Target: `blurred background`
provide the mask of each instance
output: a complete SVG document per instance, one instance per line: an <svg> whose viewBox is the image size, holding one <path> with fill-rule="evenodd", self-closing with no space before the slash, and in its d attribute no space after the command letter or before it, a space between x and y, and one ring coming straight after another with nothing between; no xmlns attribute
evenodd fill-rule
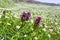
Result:
<svg viewBox="0 0 60 40"><path fill-rule="evenodd" d="M42 4L53 5L51 6L56 5L60 5L60 0L10 0L8 1L19 2L27 2L38 3Z"/></svg>
<svg viewBox="0 0 60 40"><path fill-rule="evenodd" d="M29 3L46 4L46 5L52 5L52 6L55 6L56 5L56 6L60 6L60 0L0 0L0 6L5 4L6 2L9 2L7 4L9 3L10 5L11 3L16 2L19 3L19 2L29 2ZM5 3L4 3L5 2Z"/></svg>
<svg viewBox="0 0 60 40"><path fill-rule="evenodd" d="M60 0L13 0L11 1L17 2L21 1L28 2L42 2L51 3L60 4Z"/></svg>

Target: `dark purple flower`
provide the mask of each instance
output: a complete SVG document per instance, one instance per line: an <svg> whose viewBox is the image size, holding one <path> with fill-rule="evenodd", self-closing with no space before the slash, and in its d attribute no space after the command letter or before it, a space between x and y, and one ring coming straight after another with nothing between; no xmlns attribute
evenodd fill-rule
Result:
<svg viewBox="0 0 60 40"><path fill-rule="evenodd" d="M41 24L41 17L37 16L35 20L35 24L33 25L37 25L35 26L39 25L40 22Z"/></svg>
<svg viewBox="0 0 60 40"><path fill-rule="evenodd" d="M31 16L29 11L25 11L27 12L23 12L21 15L21 19L22 21L29 20Z"/></svg>

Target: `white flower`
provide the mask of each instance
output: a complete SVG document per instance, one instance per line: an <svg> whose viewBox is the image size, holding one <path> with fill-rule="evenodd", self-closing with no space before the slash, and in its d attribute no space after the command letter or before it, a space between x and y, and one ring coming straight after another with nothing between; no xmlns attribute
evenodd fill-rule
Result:
<svg viewBox="0 0 60 40"><path fill-rule="evenodd" d="M33 20L31 20L31 23L33 23Z"/></svg>
<svg viewBox="0 0 60 40"><path fill-rule="evenodd" d="M24 36L25 37L27 37L26 33Z"/></svg>
<svg viewBox="0 0 60 40"><path fill-rule="evenodd" d="M58 30L57 33L60 33Z"/></svg>
<svg viewBox="0 0 60 40"><path fill-rule="evenodd" d="M5 18L10 18L7 16L5 16Z"/></svg>
<svg viewBox="0 0 60 40"><path fill-rule="evenodd" d="M35 37L33 38L36 40L39 38Z"/></svg>
<svg viewBox="0 0 60 40"><path fill-rule="evenodd" d="M9 23L7 23L7 25L12 25Z"/></svg>
<svg viewBox="0 0 60 40"><path fill-rule="evenodd" d="M3 39L5 38L1 39L1 40L5 40Z"/></svg>
<svg viewBox="0 0 60 40"><path fill-rule="evenodd" d="M50 22L53 23L53 21Z"/></svg>
<svg viewBox="0 0 60 40"><path fill-rule="evenodd" d="M32 31L35 29L31 28Z"/></svg>
<svg viewBox="0 0 60 40"><path fill-rule="evenodd" d="M14 16L15 18L19 18L16 13Z"/></svg>
<svg viewBox="0 0 60 40"><path fill-rule="evenodd" d="M48 29L52 32L54 30L52 29Z"/></svg>
<svg viewBox="0 0 60 40"><path fill-rule="evenodd" d="M44 31L46 31L46 28L41 29Z"/></svg>
<svg viewBox="0 0 60 40"><path fill-rule="evenodd" d="M21 26L16 26L17 29L21 28L19 27Z"/></svg>
<svg viewBox="0 0 60 40"><path fill-rule="evenodd" d="M0 40L4 40L4 36L3 38Z"/></svg>
<svg viewBox="0 0 60 40"><path fill-rule="evenodd" d="M55 25L58 25L58 23L55 23Z"/></svg>
<svg viewBox="0 0 60 40"><path fill-rule="evenodd" d="M60 27L57 28L60 29Z"/></svg>
<svg viewBox="0 0 60 40"><path fill-rule="evenodd" d="M52 27L49 29L51 32L54 31L55 28L53 27Z"/></svg>
<svg viewBox="0 0 60 40"><path fill-rule="evenodd" d="M48 35L49 39L51 36L49 33Z"/></svg>
<svg viewBox="0 0 60 40"><path fill-rule="evenodd" d="M1 17L3 15L0 15L0 19Z"/></svg>
<svg viewBox="0 0 60 40"><path fill-rule="evenodd" d="M45 29L46 28L49 26L45 25Z"/></svg>

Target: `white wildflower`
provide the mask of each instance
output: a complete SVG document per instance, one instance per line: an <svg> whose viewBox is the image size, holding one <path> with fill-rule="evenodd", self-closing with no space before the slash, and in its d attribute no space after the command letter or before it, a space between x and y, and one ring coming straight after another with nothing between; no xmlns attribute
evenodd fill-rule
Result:
<svg viewBox="0 0 60 40"><path fill-rule="evenodd" d="M58 23L55 23L55 25L58 25Z"/></svg>
<svg viewBox="0 0 60 40"><path fill-rule="evenodd" d="M4 38L0 39L3 40L4 40Z"/></svg>
<svg viewBox="0 0 60 40"><path fill-rule="evenodd" d="M49 29L51 32L55 30L55 28L53 26L50 28Z"/></svg>
<svg viewBox="0 0 60 40"><path fill-rule="evenodd" d="M35 37L33 38L36 40L39 38Z"/></svg>
<svg viewBox="0 0 60 40"><path fill-rule="evenodd" d="M46 31L46 28L41 29L44 31Z"/></svg>
<svg viewBox="0 0 60 40"><path fill-rule="evenodd" d="M52 29L48 29L52 32L54 30Z"/></svg>
<svg viewBox="0 0 60 40"><path fill-rule="evenodd" d="M0 19L1 17L3 15L0 15Z"/></svg>
<svg viewBox="0 0 60 40"><path fill-rule="evenodd" d="M49 39L51 36L49 33L48 35Z"/></svg>
<svg viewBox="0 0 60 40"><path fill-rule="evenodd" d="M24 36L25 37L27 37L26 33Z"/></svg>
<svg viewBox="0 0 60 40"><path fill-rule="evenodd" d="M60 27L57 28L60 29Z"/></svg>
<svg viewBox="0 0 60 40"><path fill-rule="evenodd" d="M52 18L49 19L52 20Z"/></svg>
<svg viewBox="0 0 60 40"><path fill-rule="evenodd" d="M5 16L5 18L10 18L7 16Z"/></svg>
<svg viewBox="0 0 60 40"><path fill-rule="evenodd" d="M20 18L15 14L14 17L16 18Z"/></svg>
<svg viewBox="0 0 60 40"><path fill-rule="evenodd" d="M0 37L0 40L4 40L4 37Z"/></svg>
<svg viewBox="0 0 60 40"><path fill-rule="evenodd" d="M58 30L57 33L60 33Z"/></svg>
<svg viewBox="0 0 60 40"><path fill-rule="evenodd" d="M49 26L45 25L45 29L46 28Z"/></svg>
<svg viewBox="0 0 60 40"><path fill-rule="evenodd" d="M35 29L31 28L32 31Z"/></svg>
<svg viewBox="0 0 60 40"><path fill-rule="evenodd" d="M16 26L17 29L21 28L19 27L21 26Z"/></svg>
<svg viewBox="0 0 60 40"><path fill-rule="evenodd" d="M53 21L50 22L53 23Z"/></svg>
<svg viewBox="0 0 60 40"><path fill-rule="evenodd" d="M31 23L33 23L33 20L31 20Z"/></svg>

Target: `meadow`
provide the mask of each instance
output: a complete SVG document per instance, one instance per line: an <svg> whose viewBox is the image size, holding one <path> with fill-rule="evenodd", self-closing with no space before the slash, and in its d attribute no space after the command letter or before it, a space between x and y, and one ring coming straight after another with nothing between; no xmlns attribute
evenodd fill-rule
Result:
<svg viewBox="0 0 60 40"><path fill-rule="evenodd" d="M0 1L1 5L0 3L0 40L60 40L60 6L51 6L39 4L35 4L33 3L34 4L30 3L26 3L22 2L18 3L13 3L13 2L10 4L6 2L2 1ZM27 20L24 20L22 21L21 17L22 19L21 14L24 14L22 13L27 11L29 11L30 15L31 18ZM34 26L35 24L35 20L37 16L41 17L41 22L38 24L40 25Z"/></svg>

